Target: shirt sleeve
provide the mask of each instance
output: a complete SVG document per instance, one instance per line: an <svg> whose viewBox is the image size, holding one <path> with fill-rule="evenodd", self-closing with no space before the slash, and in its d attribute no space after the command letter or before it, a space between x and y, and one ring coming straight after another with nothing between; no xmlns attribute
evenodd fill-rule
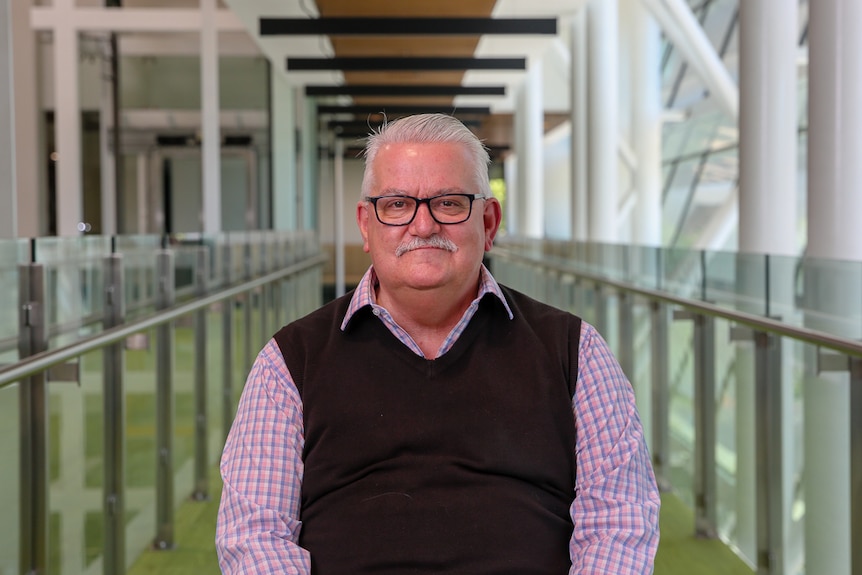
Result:
<svg viewBox="0 0 862 575"><path fill-rule="evenodd" d="M577 471L574 500L570 509L574 527L570 548L572 563L570 575L646 575L651 574L659 538L658 516L660 499L631 385L603 339L593 326L583 322L580 340L578 377L573 403L577 437L576 448Z"/></svg>
<svg viewBox="0 0 862 575"><path fill-rule="evenodd" d="M223 488L216 529L216 545L220 568L225 575L256 575L271 574L306 575L310 573L310 554L297 544L300 530L300 494L303 471L302 452L304 443L301 399L276 343L271 339L258 356L250 371L239 405L237 413L225 445L220 466Z"/></svg>

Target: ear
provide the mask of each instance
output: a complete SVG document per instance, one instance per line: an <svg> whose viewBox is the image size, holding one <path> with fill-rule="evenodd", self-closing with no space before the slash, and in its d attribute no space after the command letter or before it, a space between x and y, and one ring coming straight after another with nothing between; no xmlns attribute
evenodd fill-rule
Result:
<svg viewBox="0 0 862 575"><path fill-rule="evenodd" d="M484 203L483 219L485 236L485 243L484 247L485 251L490 251L493 245L493 241L496 235L500 225L502 217L502 210L499 201L495 198L488 198Z"/></svg>
<svg viewBox="0 0 862 575"><path fill-rule="evenodd" d="M370 202L360 201L357 203L356 216L358 226L363 239L363 251L368 254L370 250L368 240L368 222L370 215Z"/></svg>

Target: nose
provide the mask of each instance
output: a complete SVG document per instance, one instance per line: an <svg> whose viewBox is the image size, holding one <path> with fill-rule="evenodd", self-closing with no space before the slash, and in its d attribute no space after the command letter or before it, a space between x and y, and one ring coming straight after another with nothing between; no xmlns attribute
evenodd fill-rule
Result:
<svg viewBox="0 0 862 575"><path fill-rule="evenodd" d="M430 211L430 207L427 202L419 205L416 215L410 225L411 231L415 236L426 237L432 235L439 231L439 225L432 216Z"/></svg>

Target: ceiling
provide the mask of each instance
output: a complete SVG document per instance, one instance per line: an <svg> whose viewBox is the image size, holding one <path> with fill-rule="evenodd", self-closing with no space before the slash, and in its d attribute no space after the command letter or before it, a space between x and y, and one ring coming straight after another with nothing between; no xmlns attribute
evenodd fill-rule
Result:
<svg viewBox="0 0 862 575"><path fill-rule="evenodd" d="M492 155L502 156L512 144L516 93L526 73L522 70L451 70L429 71L405 70L350 71L338 70L320 71L286 70L291 58L406 57L525 58L530 66L541 62L546 131L568 119L569 66L568 61L568 29L571 15L578 9L580 2L572 0L461 0L406 1L402 0L316 0L225 0L225 4L235 12L254 35L262 50L291 83L303 89L310 86L504 86L505 95L483 96L468 95L438 96L424 94L398 96L385 92L374 95L318 96L318 104L328 110L333 105L359 105L367 107L355 115L333 114L321 115L321 122L349 121L374 125L383 116L370 111L385 112L388 118L397 117L396 106L433 106L461 117L492 150ZM556 19L557 34L501 35L352 35L320 36L302 33L276 36L259 34L261 18L457 18ZM462 115L463 109L472 107L490 108L491 113Z"/></svg>

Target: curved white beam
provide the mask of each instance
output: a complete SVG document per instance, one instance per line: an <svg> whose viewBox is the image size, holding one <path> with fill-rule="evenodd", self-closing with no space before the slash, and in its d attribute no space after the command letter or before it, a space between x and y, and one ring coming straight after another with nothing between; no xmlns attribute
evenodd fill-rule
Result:
<svg viewBox="0 0 862 575"><path fill-rule="evenodd" d="M717 100L722 108L733 120L738 121L739 115L739 90L687 3L682 0L642 0L658 22L664 32L686 60L695 70Z"/></svg>

